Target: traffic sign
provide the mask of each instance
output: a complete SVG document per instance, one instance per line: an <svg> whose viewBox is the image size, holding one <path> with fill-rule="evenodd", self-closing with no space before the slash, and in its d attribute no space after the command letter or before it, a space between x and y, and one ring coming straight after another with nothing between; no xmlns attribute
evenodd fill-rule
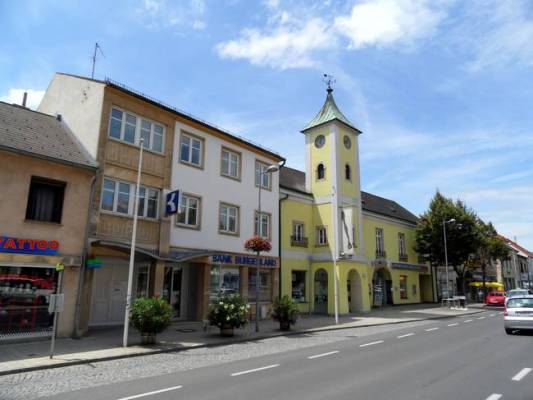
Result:
<svg viewBox="0 0 533 400"><path fill-rule="evenodd" d="M178 210L179 203L181 192L178 190L170 192L166 196L166 213L167 217L169 215L176 214Z"/></svg>
<svg viewBox="0 0 533 400"><path fill-rule="evenodd" d="M49 303L48 312L51 313L63 312L64 306L64 294L51 294L49 299Z"/></svg>

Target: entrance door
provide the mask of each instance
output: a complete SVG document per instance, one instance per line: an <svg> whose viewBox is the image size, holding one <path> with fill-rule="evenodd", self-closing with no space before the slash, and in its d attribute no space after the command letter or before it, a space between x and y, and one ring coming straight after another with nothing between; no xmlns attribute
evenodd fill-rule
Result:
<svg viewBox="0 0 533 400"><path fill-rule="evenodd" d="M182 292L183 272L183 268L180 266L173 266L169 267L166 267L165 270L163 298L171 305L173 312L173 318L181 318L183 313L182 310Z"/></svg>
<svg viewBox="0 0 533 400"><path fill-rule="evenodd" d="M320 314L327 314L328 302L328 281L327 272L323 269L318 269L315 274L314 297L314 312Z"/></svg>
<svg viewBox="0 0 533 400"><path fill-rule="evenodd" d="M90 325L110 325L123 323L126 303L128 271L128 263L120 260L115 260L108 262L104 261L103 266L94 272L92 300Z"/></svg>

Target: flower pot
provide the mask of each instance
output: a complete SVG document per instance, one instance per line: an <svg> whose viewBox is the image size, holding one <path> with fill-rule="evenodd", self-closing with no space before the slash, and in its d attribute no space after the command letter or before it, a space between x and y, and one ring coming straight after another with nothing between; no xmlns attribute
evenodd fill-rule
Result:
<svg viewBox="0 0 533 400"><path fill-rule="evenodd" d="M223 337L233 337L234 335L234 327L230 325L225 325L220 328L220 335Z"/></svg>
<svg viewBox="0 0 533 400"><path fill-rule="evenodd" d="M156 335L153 333L141 333L141 344L144 345L150 345L155 344L156 340L155 341Z"/></svg>
<svg viewBox="0 0 533 400"><path fill-rule="evenodd" d="M291 324L290 321L286 320L279 320L280 330L285 331L289 331L290 329Z"/></svg>

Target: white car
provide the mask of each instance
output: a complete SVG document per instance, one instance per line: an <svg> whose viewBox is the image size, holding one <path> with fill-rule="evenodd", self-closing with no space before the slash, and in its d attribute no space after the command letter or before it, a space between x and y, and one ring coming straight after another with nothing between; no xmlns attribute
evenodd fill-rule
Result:
<svg viewBox="0 0 533 400"><path fill-rule="evenodd" d="M516 330L533 330L533 295L523 295L521 296L513 296L508 299L505 306L504 317L505 332L508 334L512 334Z"/></svg>

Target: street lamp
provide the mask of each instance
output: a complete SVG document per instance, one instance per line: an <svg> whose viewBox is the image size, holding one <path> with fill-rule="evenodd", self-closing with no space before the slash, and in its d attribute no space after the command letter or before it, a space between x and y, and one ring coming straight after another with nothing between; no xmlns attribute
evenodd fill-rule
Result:
<svg viewBox="0 0 533 400"><path fill-rule="evenodd" d="M446 278L446 282L447 298L449 298L449 278L448 259L447 248L446 229L446 224L449 223L453 223L457 221L453 218L447 221L446 221L444 217L443 217L442 221L443 225L444 243L445 258Z"/></svg>
<svg viewBox="0 0 533 400"><path fill-rule="evenodd" d="M261 210L261 199L262 177L267 174L271 174L278 171L279 167L275 165L270 165L263 171L259 170L258 195L258 205L257 228L257 233L261 238L261 219L262 215ZM259 332L259 305L260 283L260 249L257 252L256 279L256 285L255 289L256 299L256 307L255 330L257 332Z"/></svg>

